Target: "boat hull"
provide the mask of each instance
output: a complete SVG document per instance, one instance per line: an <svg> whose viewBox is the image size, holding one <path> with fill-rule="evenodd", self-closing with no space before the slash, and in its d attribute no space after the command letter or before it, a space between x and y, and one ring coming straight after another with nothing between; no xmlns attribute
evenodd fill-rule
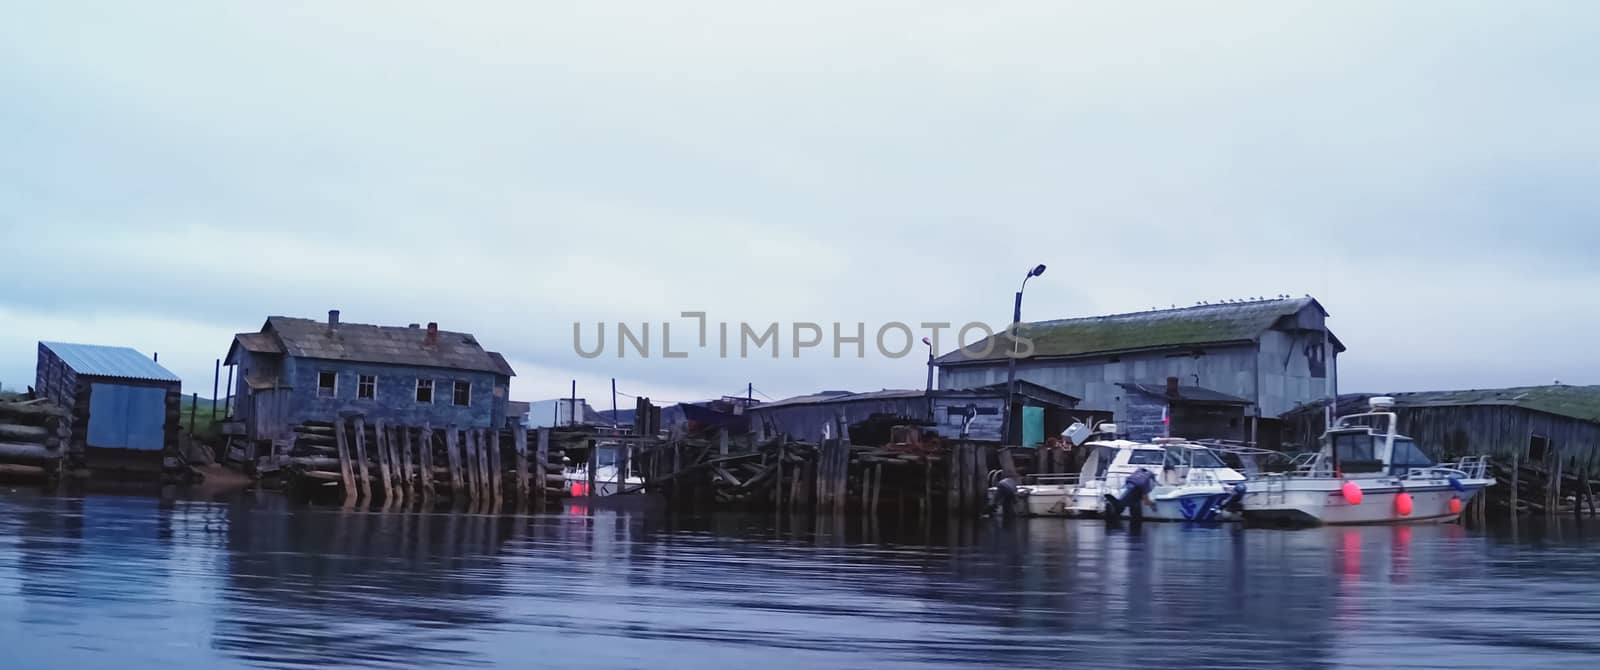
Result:
<svg viewBox="0 0 1600 670"><path fill-rule="evenodd" d="M1398 484L1394 480L1360 484L1362 496L1359 504L1352 504L1344 497L1341 480L1291 481L1284 490L1268 490L1258 485L1243 497L1244 518L1247 522L1280 525L1353 525L1376 524L1443 523L1455 521L1464 507L1490 483L1482 480L1462 482L1458 489L1446 481ZM1402 493L1409 495L1412 503L1410 514L1402 514L1397 500ZM1460 501L1456 511L1451 510L1452 499Z"/></svg>

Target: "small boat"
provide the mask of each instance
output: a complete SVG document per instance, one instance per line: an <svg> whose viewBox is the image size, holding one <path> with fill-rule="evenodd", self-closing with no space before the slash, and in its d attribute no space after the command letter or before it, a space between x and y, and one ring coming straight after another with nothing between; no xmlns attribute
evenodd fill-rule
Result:
<svg viewBox="0 0 1600 670"><path fill-rule="evenodd" d="M1241 501L1245 521L1294 525L1379 524L1454 521L1472 498L1496 482L1487 475L1486 456L1470 456L1453 463L1439 464L1425 454L1412 438L1399 434L1393 398L1377 397L1370 399L1370 412L1340 417L1323 437L1320 450L1297 458L1290 472L1263 475L1246 482L1247 491Z"/></svg>
<svg viewBox="0 0 1600 670"><path fill-rule="evenodd" d="M593 491L589 487L588 463L569 465L564 470L564 487L568 494L574 497L615 495L621 490L628 492L637 491L645 481L633 471L632 463L629 464L629 472L619 481L619 473L618 462L621 445L603 442L595 445L596 454L595 459L596 465Z"/></svg>
<svg viewBox="0 0 1600 670"><path fill-rule="evenodd" d="M1101 444L1101 448L1086 463L1084 472L1086 477L1090 467L1103 468L1100 475L1086 480L1073 492L1072 510L1083 517L1109 513L1107 497L1121 496L1127 476L1140 469L1146 469L1157 475L1156 484L1147 497L1149 503L1140 511L1143 519L1165 521L1218 522L1239 520L1236 502L1245 490L1238 485L1246 480L1246 476L1224 462L1217 452L1224 449L1243 450L1248 448L1195 443L1179 438L1158 438L1151 443L1121 441ZM1105 465L1095 464L1096 456L1102 456L1108 461Z"/></svg>
<svg viewBox="0 0 1600 670"><path fill-rule="evenodd" d="M1080 448L1091 450L1079 474L1026 475L1017 489L1021 514L1027 516L1097 516L1103 514L1107 506L1106 495L1120 495L1127 477L1143 467L1158 475L1157 485L1148 497L1152 505L1143 509L1143 517L1152 520L1192 521L1231 521L1239 519L1234 503L1243 492L1236 486L1247 478L1218 456L1218 450L1242 450L1246 448L1194 443L1178 438L1158 438L1155 442L1145 443L1119 439L1090 440Z"/></svg>

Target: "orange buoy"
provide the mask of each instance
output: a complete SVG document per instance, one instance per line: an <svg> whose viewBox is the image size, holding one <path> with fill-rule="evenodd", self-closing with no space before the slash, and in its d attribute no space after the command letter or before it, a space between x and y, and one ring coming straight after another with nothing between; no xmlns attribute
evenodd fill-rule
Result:
<svg viewBox="0 0 1600 670"><path fill-rule="evenodd" d="M1463 503L1459 497L1452 497L1448 504L1448 509L1451 514L1460 514L1463 507Z"/></svg>
<svg viewBox="0 0 1600 670"><path fill-rule="evenodd" d="M1363 491L1355 482L1347 481L1342 487L1342 495L1347 502L1352 505L1358 505L1362 502L1363 496Z"/></svg>
<svg viewBox="0 0 1600 670"><path fill-rule="evenodd" d="M1402 516L1409 516L1413 510L1413 499L1408 493L1402 492L1395 497L1395 508L1397 513Z"/></svg>

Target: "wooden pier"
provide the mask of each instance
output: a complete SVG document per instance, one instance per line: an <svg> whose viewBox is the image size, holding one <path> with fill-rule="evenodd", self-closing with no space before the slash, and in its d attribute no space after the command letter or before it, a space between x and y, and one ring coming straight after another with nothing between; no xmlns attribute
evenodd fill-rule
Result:
<svg viewBox="0 0 1600 670"><path fill-rule="evenodd" d="M550 430L498 430L399 425L376 421L370 424L359 416L328 422L307 422L294 428L296 436L286 468L292 489L311 496L332 496L349 505L405 506L415 504L449 504L487 511L541 504L563 496L565 445L552 440Z"/></svg>
<svg viewBox="0 0 1600 670"><path fill-rule="evenodd" d="M24 402L0 402L0 477L8 480L45 481L55 480L72 469L74 460L81 460L81 450L73 449L70 413L57 405L43 400Z"/></svg>

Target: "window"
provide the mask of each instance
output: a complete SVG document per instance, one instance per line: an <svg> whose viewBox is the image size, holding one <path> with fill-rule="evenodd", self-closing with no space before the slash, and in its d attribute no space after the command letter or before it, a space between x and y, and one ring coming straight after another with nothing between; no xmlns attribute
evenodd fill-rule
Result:
<svg viewBox="0 0 1600 670"><path fill-rule="evenodd" d="M471 383L467 381L456 380L453 386L453 404L456 406L469 406L471 401Z"/></svg>
<svg viewBox="0 0 1600 670"><path fill-rule="evenodd" d="M332 398L336 397L337 383L337 374L332 371L319 371L318 376L317 398Z"/></svg>
<svg viewBox="0 0 1600 670"><path fill-rule="evenodd" d="M434 381L431 379L426 379L418 378L415 393L416 402L420 403L431 404L433 401Z"/></svg>
<svg viewBox="0 0 1600 670"><path fill-rule="evenodd" d="M376 379L374 375L358 375L358 382L357 399L372 400L376 398Z"/></svg>
<svg viewBox="0 0 1600 670"><path fill-rule="evenodd" d="M1165 462L1166 452L1164 449L1138 449L1131 452L1129 457L1128 464L1133 465L1161 465Z"/></svg>
<svg viewBox="0 0 1600 670"><path fill-rule="evenodd" d="M1416 445L1414 441L1408 438L1397 437L1394 442L1391 458L1391 474L1403 475L1413 468L1424 468L1433 466L1434 462L1423 452Z"/></svg>
<svg viewBox="0 0 1600 670"><path fill-rule="evenodd" d="M1333 447L1340 469L1346 473L1379 473L1383 471L1382 462L1377 459L1374 443L1374 437L1369 433L1363 431L1334 434L1333 439Z"/></svg>

